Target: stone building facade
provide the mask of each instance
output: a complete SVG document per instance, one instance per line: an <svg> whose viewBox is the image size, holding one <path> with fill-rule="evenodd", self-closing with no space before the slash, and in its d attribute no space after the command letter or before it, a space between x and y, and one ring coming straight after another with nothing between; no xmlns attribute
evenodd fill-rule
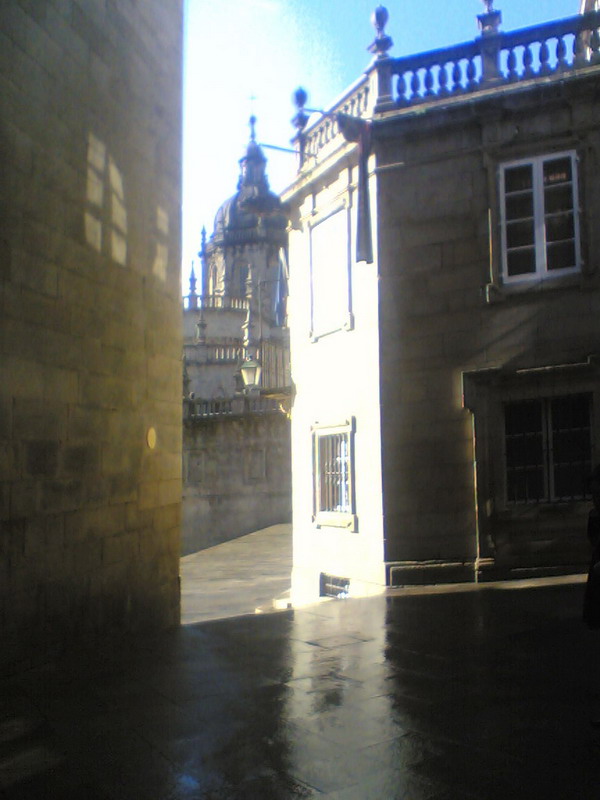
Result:
<svg viewBox="0 0 600 800"><path fill-rule="evenodd" d="M184 299L183 322L184 341L183 550L184 555L273 524L289 521L291 513L290 424L282 404L288 399L290 386L289 333L287 326L287 216L279 198L270 191L266 173L266 159L254 133L255 118L251 118L251 138L241 162L237 192L217 210L213 232L207 242L204 231L201 250L202 280L200 295L196 292L197 279L192 269L189 295ZM244 387L240 367L249 359L261 365L261 378L250 394Z"/></svg>
<svg viewBox="0 0 600 800"><path fill-rule="evenodd" d="M293 411L294 531L293 596L299 601L322 594L379 592L385 586L581 572L588 557L585 529L590 500L586 479L599 453L600 268L598 234L600 191L596 177L600 158L598 11L508 34L500 30L500 13L489 3L476 40L446 50L393 59L385 9L377 9L373 64L330 113L304 126L297 136L301 159L297 181L283 196L291 206L290 261L293 377L297 392Z"/></svg>
<svg viewBox="0 0 600 800"><path fill-rule="evenodd" d="M181 493L181 403L180 254L182 3L76 0L67 3L50 0L42 3L5 2L0 9L0 93L2 173L0 184L0 475L0 670L18 670L84 638L102 639L113 633L157 629L179 624L179 552Z"/></svg>

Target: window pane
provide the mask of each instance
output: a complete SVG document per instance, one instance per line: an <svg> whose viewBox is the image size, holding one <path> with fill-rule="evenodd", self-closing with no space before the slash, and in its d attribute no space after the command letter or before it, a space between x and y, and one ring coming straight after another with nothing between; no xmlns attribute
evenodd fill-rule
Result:
<svg viewBox="0 0 600 800"><path fill-rule="evenodd" d="M506 225L507 246L511 248L530 245L534 244L534 224L533 219L529 220L524 220L510 223Z"/></svg>
<svg viewBox="0 0 600 800"><path fill-rule="evenodd" d="M546 238L549 243L554 241L571 240L574 238L574 222L572 212L565 214L559 214L550 216L546 216L545 225L546 223Z"/></svg>
<svg viewBox="0 0 600 800"><path fill-rule="evenodd" d="M545 187L552 186L561 183L569 182L572 180L571 163L571 157L563 157L555 159L544 160L543 169L543 179Z"/></svg>
<svg viewBox="0 0 600 800"><path fill-rule="evenodd" d="M533 217L533 196L531 192L519 194L506 197L506 217L507 221Z"/></svg>
<svg viewBox="0 0 600 800"><path fill-rule="evenodd" d="M505 405L505 446L506 454L507 498L509 502L531 502L545 499L544 456L543 416L542 402L534 400L512 403Z"/></svg>
<svg viewBox="0 0 600 800"><path fill-rule="evenodd" d="M587 462L590 456L590 440L589 429L583 430L566 430L553 432L553 454L554 462L565 462L572 463L584 461Z"/></svg>
<svg viewBox="0 0 600 800"><path fill-rule="evenodd" d="M506 446L506 461L508 467L520 467L529 465L541 465L543 462L543 440L540 432L532 434L522 434L515 436L507 437Z"/></svg>
<svg viewBox="0 0 600 800"><path fill-rule="evenodd" d="M554 500L567 500L586 499L587 479L590 470L575 469L570 465L555 465L554 470Z"/></svg>
<svg viewBox="0 0 600 800"><path fill-rule="evenodd" d="M532 165L528 164L509 168L505 170L505 190L507 193L529 189L533 186L532 173Z"/></svg>
<svg viewBox="0 0 600 800"><path fill-rule="evenodd" d="M564 211L572 211L573 207L572 187L571 184L551 186L545 189L544 197L545 213L554 213Z"/></svg>
<svg viewBox="0 0 600 800"><path fill-rule="evenodd" d="M552 405L553 429L557 430L562 429L585 428L589 429L590 421L590 397L586 394L579 394L562 397L552 398Z"/></svg>
<svg viewBox="0 0 600 800"><path fill-rule="evenodd" d="M555 270L572 268L576 266L576 257L574 241L565 241L567 242L550 243L547 248L547 267L549 271Z"/></svg>
<svg viewBox="0 0 600 800"><path fill-rule="evenodd" d="M590 395L573 395L565 397L552 398L550 402L554 488L554 499L581 499L588 496L587 479L591 471L592 460L591 445Z"/></svg>
<svg viewBox="0 0 600 800"><path fill-rule="evenodd" d="M507 252L507 272L508 276L520 275L534 273L536 269L535 251L533 247L530 248L524 248Z"/></svg>
<svg viewBox="0 0 600 800"><path fill-rule="evenodd" d="M542 429L542 406L540 401L536 400L510 403L505 406L505 430L507 435L513 435L529 433L541 433Z"/></svg>

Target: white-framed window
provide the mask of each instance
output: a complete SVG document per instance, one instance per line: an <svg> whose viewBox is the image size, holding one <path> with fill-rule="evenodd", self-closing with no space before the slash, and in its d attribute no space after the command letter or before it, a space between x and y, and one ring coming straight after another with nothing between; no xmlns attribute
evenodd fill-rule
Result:
<svg viewBox="0 0 600 800"><path fill-rule="evenodd" d="M592 447L592 398L590 393L583 393L543 398L504 402L504 423L506 498L507 504L563 502L590 498L587 480L591 472L593 460Z"/></svg>
<svg viewBox="0 0 600 800"><path fill-rule="evenodd" d="M313 445L313 520L318 526L342 527L353 531L357 531L357 523L354 494L354 437L355 425L353 418L336 425L326 425L315 424L312 429Z"/></svg>
<svg viewBox="0 0 600 800"><path fill-rule="evenodd" d="M350 220L348 207L344 205L311 224L310 231L311 324L310 334L313 339L341 330L348 330L352 328L350 272L351 267L350 246Z"/></svg>
<svg viewBox="0 0 600 800"><path fill-rule="evenodd" d="M577 159L575 151L566 151L500 164L500 196L502 252L502 278L505 283L533 280L541 280L578 271L581 264L578 208Z"/></svg>

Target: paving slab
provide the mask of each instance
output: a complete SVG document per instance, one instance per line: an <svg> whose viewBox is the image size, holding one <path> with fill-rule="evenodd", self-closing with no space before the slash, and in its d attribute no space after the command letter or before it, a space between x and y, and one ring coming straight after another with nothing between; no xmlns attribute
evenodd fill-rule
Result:
<svg viewBox="0 0 600 800"><path fill-rule="evenodd" d="M183 557L180 562L182 610L181 617L183 624L233 617L271 609L274 600L289 592L292 566L292 526L288 524L278 524Z"/></svg>
<svg viewBox="0 0 600 800"><path fill-rule="evenodd" d="M570 800L597 800L600 786L600 733L593 723L600 715L600 634L588 631L581 622L582 583L577 580L415 592L360 599L332 600L313 607L192 624L151 639L123 642L111 648L78 651L59 662L0 682L0 799L37 800L41 798L109 800L254 800L313 798L332 800Z"/></svg>

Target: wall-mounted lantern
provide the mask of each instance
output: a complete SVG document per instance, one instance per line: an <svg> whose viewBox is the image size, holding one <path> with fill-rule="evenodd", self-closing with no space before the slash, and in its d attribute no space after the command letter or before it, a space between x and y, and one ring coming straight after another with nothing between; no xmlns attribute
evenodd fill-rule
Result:
<svg viewBox="0 0 600 800"><path fill-rule="evenodd" d="M260 362L256 359L248 358L242 365L240 369L245 390L248 394L254 391L258 391L259 387L262 369Z"/></svg>

